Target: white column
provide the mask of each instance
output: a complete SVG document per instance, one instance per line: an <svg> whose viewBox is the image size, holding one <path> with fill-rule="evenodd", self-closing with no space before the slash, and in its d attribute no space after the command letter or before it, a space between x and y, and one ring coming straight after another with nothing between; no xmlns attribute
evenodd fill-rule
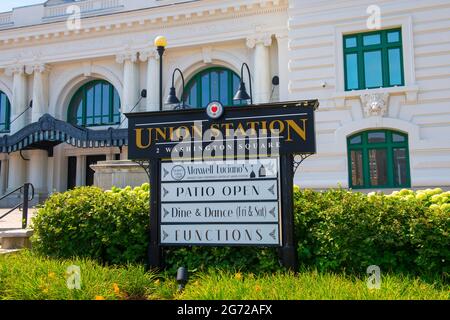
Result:
<svg viewBox="0 0 450 320"><path fill-rule="evenodd" d="M146 111L158 111L159 109L159 55L155 49L147 51L141 52L139 56L141 61L143 62L147 61L147 83L146 88L147 92L146 105Z"/></svg>
<svg viewBox="0 0 450 320"><path fill-rule="evenodd" d="M253 92L253 103L265 103L269 102L271 91L270 64L270 59L269 48L272 42L271 35L255 35L255 36L247 38L247 46L251 49L253 49L254 60L253 70L251 70L253 77L254 81Z"/></svg>
<svg viewBox="0 0 450 320"><path fill-rule="evenodd" d="M31 150L27 152L30 159L29 164L29 177L28 182L31 182L35 188L35 192L38 194L48 194L47 183L48 159L48 155L47 151L41 150Z"/></svg>
<svg viewBox="0 0 450 320"><path fill-rule="evenodd" d="M30 75L34 73L33 80L33 96L32 98L33 102L32 113L32 117L31 122L37 122L41 116L45 114L48 110L48 73L49 69L47 65L43 64L36 64L34 65L30 65L26 67L26 73Z"/></svg>
<svg viewBox="0 0 450 320"><path fill-rule="evenodd" d="M76 186L84 186L86 183L86 157L84 156L77 156L76 169Z"/></svg>
<svg viewBox="0 0 450 320"><path fill-rule="evenodd" d="M0 195L2 195L6 192L7 186L7 179L8 165L8 161L7 159L3 159L2 161L1 159L0 178Z"/></svg>
<svg viewBox="0 0 450 320"><path fill-rule="evenodd" d="M130 112L140 98L139 81L138 76L137 53L126 53L117 55L116 61L124 65L123 70L123 89L121 109L121 113ZM125 120L122 127L127 127L127 121ZM126 118L123 115L122 120Z"/></svg>
<svg viewBox="0 0 450 320"><path fill-rule="evenodd" d="M288 44L289 41L287 33L285 34L277 34L276 36L278 48L278 69L279 67L278 74L280 83L279 84L279 101L289 101L289 69Z"/></svg>
<svg viewBox="0 0 450 320"><path fill-rule="evenodd" d="M6 74L13 77L13 95L11 103L11 122L28 107L27 98L27 89L26 76L24 72L24 66L22 65L9 66L11 67L6 68ZM23 128L26 124L26 112L11 124L10 132L13 134Z"/></svg>
<svg viewBox="0 0 450 320"><path fill-rule="evenodd" d="M9 155L8 182L8 191L11 191L23 185L26 181L26 162L22 158L19 152L14 152Z"/></svg>

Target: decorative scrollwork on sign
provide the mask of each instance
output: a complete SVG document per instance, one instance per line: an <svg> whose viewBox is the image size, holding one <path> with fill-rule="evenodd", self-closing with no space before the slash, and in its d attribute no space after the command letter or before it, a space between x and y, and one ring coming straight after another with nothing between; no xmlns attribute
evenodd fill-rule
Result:
<svg viewBox="0 0 450 320"><path fill-rule="evenodd" d="M140 166L140 167L144 169L150 181L151 173L151 166L150 161L146 160L131 160L134 162Z"/></svg>
<svg viewBox="0 0 450 320"><path fill-rule="evenodd" d="M294 174L295 174L298 168L302 163L302 162L314 154L295 154L294 157L293 170Z"/></svg>

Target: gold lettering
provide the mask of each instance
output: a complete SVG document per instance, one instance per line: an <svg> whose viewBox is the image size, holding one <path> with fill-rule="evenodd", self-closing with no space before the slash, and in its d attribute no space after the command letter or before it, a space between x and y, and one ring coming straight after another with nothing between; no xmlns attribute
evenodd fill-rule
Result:
<svg viewBox="0 0 450 320"><path fill-rule="evenodd" d="M191 138L190 137L190 132L188 127L184 126L181 126L176 129L175 134L177 136L178 140L179 138L183 138L183 140Z"/></svg>
<svg viewBox="0 0 450 320"><path fill-rule="evenodd" d="M287 134L287 142L291 142L293 141L291 135L291 129L293 129L305 142L306 140L306 123L307 119L300 119L303 123L303 128L302 128L293 120L286 120L287 126L288 127Z"/></svg>
<svg viewBox="0 0 450 320"><path fill-rule="evenodd" d="M239 123L237 128L234 134L236 136L246 136L246 131L243 127L242 123ZM240 131L240 133L237 132Z"/></svg>
<svg viewBox="0 0 450 320"><path fill-rule="evenodd" d="M222 124L223 125L221 126L226 128L225 135L227 137L229 137L230 133L230 129L232 125L232 123L226 123Z"/></svg>
<svg viewBox="0 0 450 320"><path fill-rule="evenodd" d="M278 130L279 131L278 134L280 135L284 132L285 128L284 122L280 120L274 120L270 122L269 127L270 131ZM278 127L276 128L275 129L275 124L278 123Z"/></svg>
<svg viewBox="0 0 450 320"><path fill-rule="evenodd" d="M260 133L264 134L267 134L267 122L265 121L261 121L261 130L262 132Z"/></svg>
<svg viewBox="0 0 450 320"><path fill-rule="evenodd" d="M202 127L200 126L195 125L191 127L193 128L192 129L194 138L199 138L201 140L203 136L202 129Z"/></svg>
<svg viewBox="0 0 450 320"><path fill-rule="evenodd" d="M136 146L140 149L144 149L149 148L152 142L151 133L152 135L152 129L154 128L147 128L149 137L148 140L148 144L144 145L143 146L142 137L142 133L143 129L135 129L136 135Z"/></svg>
<svg viewBox="0 0 450 320"><path fill-rule="evenodd" d="M259 122L255 121L250 121L252 122L247 122L247 126L251 129L252 133L252 134L256 134L257 129L256 126Z"/></svg>
<svg viewBox="0 0 450 320"><path fill-rule="evenodd" d="M174 134L174 127L169 127L169 133L170 141L175 141Z"/></svg>
<svg viewBox="0 0 450 320"><path fill-rule="evenodd" d="M154 128L156 129L155 140L159 141L159 137L163 138L163 140L166 140L167 138L166 131L166 127L162 128L164 129L160 128Z"/></svg>

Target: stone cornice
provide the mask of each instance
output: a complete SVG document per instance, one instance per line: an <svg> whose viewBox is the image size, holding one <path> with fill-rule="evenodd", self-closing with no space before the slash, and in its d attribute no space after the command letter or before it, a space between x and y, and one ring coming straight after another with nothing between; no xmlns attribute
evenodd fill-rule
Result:
<svg viewBox="0 0 450 320"><path fill-rule="evenodd" d="M31 43L38 41L40 45L43 41L61 38L89 36L106 32L121 32L125 30L134 28L159 29L174 26L181 26L219 19L230 18L239 18L247 16L276 12L287 11L287 0L249 0L247 4L238 3L234 1L207 1L183 3L172 6L152 8L101 16L90 17L82 19L82 28L79 30L68 30L66 27L66 20L62 21L20 28L13 28L0 30L0 48L3 46L20 45Z"/></svg>

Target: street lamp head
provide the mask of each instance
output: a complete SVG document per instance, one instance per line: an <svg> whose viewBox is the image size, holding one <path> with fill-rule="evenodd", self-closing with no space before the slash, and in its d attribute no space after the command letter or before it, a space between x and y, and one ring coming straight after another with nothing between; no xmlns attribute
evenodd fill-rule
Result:
<svg viewBox="0 0 450 320"><path fill-rule="evenodd" d="M246 90L245 83L242 81L241 80L239 89L236 93L233 99L233 100L237 101L238 100L250 100L251 98L247 92Z"/></svg>
<svg viewBox="0 0 450 320"><path fill-rule="evenodd" d="M156 37L154 41L154 45L157 47L160 47L165 48L167 45L167 41L166 37L162 36L157 36L159 37Z"/></svg>
<svg viewBox="0 0 450 320"><path fill-rule="evenodd" d="M175 87L171 87L170 90L169 95L166 100L165 103L167 105L176 105L180 104L180 100L178 99L176 95L176 91Z"/></svg>
<svg viewBox="0 0 450 320"><path fill-rule="evenodd" d="M247 64L248 63L243 63L241 67L240 84L240 86L233 99L233 100L237 101L242 100L246 100L244 101L250 100L250 104L253 105L253 101L252 94L253 96L252 89L252 84L250 70ZM243 77L244 71L244 67L245 67L248 73L248 77L250 85L250 95L247 93L244 80L244 75Z"/></svg>

